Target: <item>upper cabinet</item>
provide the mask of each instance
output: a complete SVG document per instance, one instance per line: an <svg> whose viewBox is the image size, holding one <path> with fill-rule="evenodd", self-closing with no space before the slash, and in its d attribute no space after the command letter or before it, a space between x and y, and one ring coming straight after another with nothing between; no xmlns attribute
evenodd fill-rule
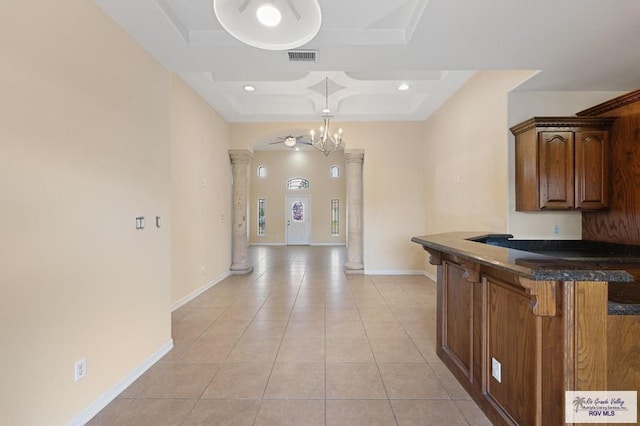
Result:
<svg viewBox="0 0 640 426"><path fill-rule="evenodd" d="M615 118L573 117L535 117L511 128L516 140L515 150L516 162L516 211L526 211L564 209L597 210L608 208L609 175L608 170L608 150L609 130Z"/></svg>

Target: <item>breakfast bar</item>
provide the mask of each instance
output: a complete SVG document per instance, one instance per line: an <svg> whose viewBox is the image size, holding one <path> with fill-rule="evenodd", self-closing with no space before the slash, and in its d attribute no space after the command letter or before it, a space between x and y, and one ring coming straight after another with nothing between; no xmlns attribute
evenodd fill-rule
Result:
<svg viewBox="0 0 640 426"><path fill-rule="evenodd" d="M640 247L636 246L588 241L534 240L515 240L509 235L475 232L456 232L411 238L430 254L430 263L437 266L437 354L494 424L543 425L564 425L565 391L639 390L640 384L640 288Z"/></svg>

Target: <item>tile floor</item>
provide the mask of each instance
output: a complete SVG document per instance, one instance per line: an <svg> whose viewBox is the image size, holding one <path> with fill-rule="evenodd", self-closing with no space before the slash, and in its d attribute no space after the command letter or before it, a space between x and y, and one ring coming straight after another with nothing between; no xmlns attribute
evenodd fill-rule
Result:
<svg viewBox="0 0 640 426"><path fill-rule="evenodd" d="M422 276L346 276L343 271L345 247L260 247L249 249L254 271L251 275L229 277L194 300L173 312L172 319L173 350L135 382L93 419L88 425L305 425L491 425L488 420L435 355L435 284Z"/></svg>

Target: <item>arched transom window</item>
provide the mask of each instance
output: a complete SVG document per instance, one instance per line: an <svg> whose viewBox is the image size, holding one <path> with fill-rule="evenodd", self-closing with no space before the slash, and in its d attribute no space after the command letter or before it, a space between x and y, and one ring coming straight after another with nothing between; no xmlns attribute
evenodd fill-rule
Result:
<svg viewBox="0 0 640 426"><path fill-rule="evenodd" d="M301 178L294 178L287 181L287 188L288 190L292 190L309 189L309 182L307 179Z"/></svg>

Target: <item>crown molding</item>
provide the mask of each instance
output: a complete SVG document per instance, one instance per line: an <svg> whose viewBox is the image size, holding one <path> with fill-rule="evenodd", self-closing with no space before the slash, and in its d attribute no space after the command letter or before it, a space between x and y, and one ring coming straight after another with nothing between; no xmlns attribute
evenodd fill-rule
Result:
<svg viewBox="0 0 640 426"><path fill-rule="evenodd" d="M577 116L585 117L590 116L598 116L607 112L620 108L629 104L634 103L640 101L640 89L639 89L597 105L577 113Z"/></svg>
<svg viewBox="0 0 640 426"><path fill-rule="evenodd" d="M515 136L533 128L539 128L559 130L568 129L574 130L578 128L599 129L605 130L610 128L616 118L602 117L534 117L530 119L510 128L511 131Z"/></svg>

